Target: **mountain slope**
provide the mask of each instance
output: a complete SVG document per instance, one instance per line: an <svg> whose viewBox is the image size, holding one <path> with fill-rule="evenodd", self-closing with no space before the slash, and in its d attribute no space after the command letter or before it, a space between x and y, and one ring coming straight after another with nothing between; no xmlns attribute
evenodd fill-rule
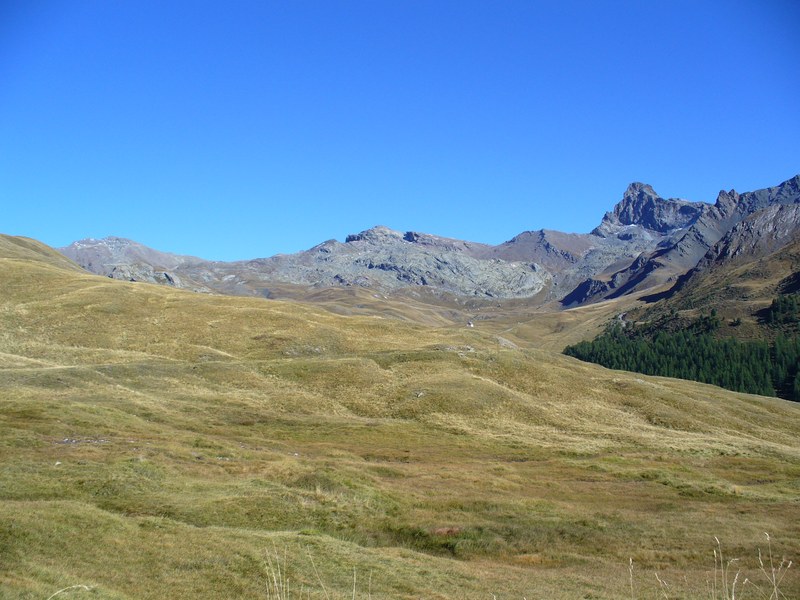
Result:
<svg viewBox="0 0 800 600"><path fill-rule="evenodd" d="M783 213L774 207L795 205L800 203L800 174L776 187L740 194L732 190L728 192L721 191L715 204L702 206L689 227L678 235L669 243L662 244L650 254L644 254L628 267L619 271L606 281L592 279L585 282L565 300L565 304L580 303L600 298L612 298L664 284L684 274L695 267L705 254L734 228L749 217L767 209L757 221L759 227L767 231L775 227L769 219L789 217L789 213ZM777 227L787 230L785 224ZM750 234L755 233L751 226Z"/></svg>
<svg viewBox="0 0 800 600"><path fill-rule="evenodd" d="M163 284L195 291L208 292L212 290L191 277L192 268L206 269L210 262L195 257L185 256L162 252L148 247L131 240L117 237L108 237L101 240L89 239L74 242L70 245L60 249L61 253L79 264L88 271L121 280L138 281Z"/></svg>
<svg viewBox="0 0 800 600"><path fill-rule="evenodd" d="M266 294L273 283L319 287L356 286L387 292L411 286L419 286L454 295L509 298L535 296L547 287L550 275L532 263L483 260L474 257L478 245L422 234L396 232L385 227L377 227L349 237L344 244L333 239L298 254L229 263L211 262L154 252L128 240L113 238L77 242L61 250L91 271L121 279L143 280L158 283L166 278L171 285L245 295ZM117 252L120 247L128 252Z"/></svg>
<svg viewBox="0 0 800 600"><path fill-rule="evenodd" d="M668 234L676 230L687 228L696 222L702 213L704 204L677 199L662 199L650 185L636 182L629 186L621 201L614 207L613 211L606 213L601 223L592 233L606 237L618 234L628 227L641 227L652 232Z"/></svg>
<svg viewBox="0 0 800 600"><path fill-rule="evenodd" d="M344 317L297 303L194 294L172 288L93 277L37 246L0 237L0 384L3 390L0 417L0 547L4 548L0 582L8 598L43 597L80 582L109 598L185 598L263 595L266 551L286 552L293 585L318 590L320 578L332 593L350 594L356 569L359 590L379 598L418 597L622 597L628 593L628 561L631 556L643 577L655 569L689 597L702 596L712 538L716 534L750 573L764 529L790 557L799 554L800 411L791 403L731 393L693 383L612 372L547 352L515 350L476 328L429 328L377 317ZM786 579L787 596L798 593L798 581Z"/></svg>
<svg viewBox="0 0 800 600"><path fill-rule="evenodd" d="M791 243L796 242L800 236L800 202L791 205L774 204L751 214L731 228L704 256L697 264L694 270L701 271L725 264L739 264L764 257Z"/></svg>
<svg viewBox="0 0 800 600"><path fill-rule="evenodd" d="M640 292L667 284L695 267L703 256L734 227L754 213L773 207L800 203L800 175L775 187L748 193L721 192L714 205L660 197L649 184L631 183L619 202L590 234L569 234L548 230L526 231L501 244L492 246L416 232L403 233L380 226L347 237L344 243L332 239L301 253L228 263L216 262L159 252L125 239L83 240L60 250L87 270L114 278L158 283L198 291L273 297L287 292L289 297L306 296L309 289L360 287L378 294L421 293L432 302L472 299L503 301L524 298L534 307L555 299L569 307ZM776 212L763 213L759 227L771 218L780 218Z"/></svg>
<svg viewBox="0 0 800 600"><path fill-rule="evenodd" d="M297 254L228 263L213 262L159 252L132 241L116 238L77 241L60 251L90 271L115 278L160 283L201 291L215 291L240 295L269 294L276 285L294 285L319 288L358 286L385 293L422 287L438 295L495 299L534 298L537 303L563 296L578 282L587 277L628 264L642 252L654 249L670 231L684 223L685 214L694 204L676 200L662 200L648 186L633 183L613 214L609 212L593 234L565 234L553 231L527 231L498 246L491 246L415 232L402 233L380 226L347 237L344 243L330 240Z"/></svg>
<svg viewBox="0 0 800 600"><path fill-rule="evenodd" d="M11 261L23 261L29 265L48 265L78 272L84 272L78 265L64 257L63 253L59 252L40 242L29 238L4 235L0 234L0 259L7 263Z"/></svg>
<svg viewBox="0 0 800 600"><path fill-rule="evenodd" d="M662 327L679 328L702 315L708 315L712 310L722 319L722 326L716 334L721 337L734 337L745 340L769 340L781 333L792 333L766 324L764 318L766 310L778 295L796 293L799 289L796 282L800 280L800 237L796 233L783 241L778 250L771 252L772 236L741 235L748 227L744 223L741 229L736 229L711 249L697 267L678 280L674 286L665 292L641 298L647 303L630 311L627 318L634 321L660 323ZM775 210L790 213L795 211L794 206Z"/></svg>

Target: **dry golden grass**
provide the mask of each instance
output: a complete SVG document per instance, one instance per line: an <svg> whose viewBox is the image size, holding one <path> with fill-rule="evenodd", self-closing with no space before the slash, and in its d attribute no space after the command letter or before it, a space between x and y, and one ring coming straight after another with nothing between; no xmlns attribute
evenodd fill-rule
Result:
<svg viewBox="0 0 800 600"><path fill-rule="evenodd" d="M8 598L44 598L71 585L87 585L96 598L264 597L271 572L265 557L275 547L291 556L285 576L321 599L320 579L335 597L352 596L354 568L362 582L371 574L371 598L628 598L628 561L669 581L686 576L685 597L704 597L714 535L726 542L726 555L754 562L765 530L774 535L776 548L794 558L800 549L800 409L786 401L736 394L700 384L614 372L542 350L512 350L480 327L426 327L388 318L344 316L297 303L201 295L136 283L119 282L80 273L37 243L0 237L0 587ZM786 578L787 597L800 591L796 578Z"/></svg>
<svg viewBox="0 0 800 600"><path fill-rule="evenodd" d="M363 288L336 288L310 289L297 286L280 285L269 288L280 298L312 304L339 315L350 316L375 316L429 326L463 328L471 321L480 332L493 335L508 347L536 348L559 352L568 345L593 338L602 332L608 321L616 315L643 306L637 294L563 311L556 301L543 304L541 298L506 300L472 298L461 299L431 292L409 291L386 294Z"/></svg>

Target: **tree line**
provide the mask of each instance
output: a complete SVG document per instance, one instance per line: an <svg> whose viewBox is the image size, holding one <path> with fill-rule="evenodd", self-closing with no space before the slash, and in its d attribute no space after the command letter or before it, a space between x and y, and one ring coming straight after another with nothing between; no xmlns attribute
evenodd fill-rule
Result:
<svg viewBox="0 0 800 600"><path fill-rule="evenodd" d="M791 325L800 322L800 303L796 294L790 295L781 295L774 299L766 313L765 322L770 325Z"/></svg>
<svg viewBox="0 0 800 600"><path fill-rule="evenodd" d="M564 354L615 369L633 371L645 374L682 378L716 385L730 390L779 397L800 402L800 336L779 335L773 343L758 341L740 341L733 338L717 339L711 333L718 321L714 313L711 317L702 317L689 328L673 332L662 330L655 333L636 326L623 327L620 323L615 323L593 341L579 343L565 348Z"/></svg>

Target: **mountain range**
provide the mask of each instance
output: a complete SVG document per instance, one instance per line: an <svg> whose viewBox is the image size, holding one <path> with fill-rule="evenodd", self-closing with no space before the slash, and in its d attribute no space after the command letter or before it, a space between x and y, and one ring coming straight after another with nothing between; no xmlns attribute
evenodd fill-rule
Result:
<svg viewBox="0 0 800 600"><path fill-rule="evenodd" d="M800 580L784 566L800 553L800 404L684 380L606 369L559 353L565 345L588 339L613 322L624 328L685 329L715 308L719 335L762 339L799 330L800 321L768 327L760 317L775 296L800 291L798 177L777 187L744 194L724 191L714 205L661 198L648 186L635 183L590 234L528 231L498 247L379 227L296 254L227 264L167 254L124 239L86 240L69 247L84 267L36 240L0 235L0 541L2 598L42 598L90 589L96 597L122 599L264 597L265 583L290 580L300 596L399 598L615 598L666 595L687 598L708 597L709 570L720 582L753 581L784 598L800 598ZM729 574L709 554L723 555L737 570ZM788 559L769 572L773 550Z"/></svg>
<svg viewBox="0 0 800 600"><path fill-rule="evenodd" d="M292 295L287 289L364 288L379 294L403 293L426 294L431 297L498 301L524 298L533 306L555 301L568 308L654 289L685 286L691 276L714 266L770 253L798 239L800 200L800 174L776 186L751 192L721 191L714 204L660 197L650 185L632 182L616 205L589 234L575 234L548 230L526 231L501 244L495 246L411 231L402 233L380 225L346 238L344 242L329 239L303 252L235 262L219 262L161 252L124 238L85 239L58 250L88 271L118 279L153 282L201 292L274 297Z"/></svg>

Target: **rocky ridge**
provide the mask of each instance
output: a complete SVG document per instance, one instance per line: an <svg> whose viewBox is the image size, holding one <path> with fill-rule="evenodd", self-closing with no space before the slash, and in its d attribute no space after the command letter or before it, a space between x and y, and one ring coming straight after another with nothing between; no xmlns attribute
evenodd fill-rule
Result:
<svg viewBox="0 0 800 600"><path fill-rule="evenodd" d="M280 284L317 288L357 286L385 293L417 289L458 297L494 299L535 299L536 304L558 299L563 306L575 306L659 286L694 269L719 242L726 245L720 256L740 254L752 246L772 248L795 234L800 198L800 175L777 186L749 193L721 192L714 205L659 196L651 186L639 182L629 185L622 198L590 234L573 234L548 230L524 231L507 242L494 246L415 232L399 232L380 225L347 237L344 242L329 240L303 252L245 261L217 262L160 252L126 239L82 240L59 250L87 270L114 278L146 281L199 291L243 295L271 295L271 287Z"/></svg>
<svg viewBox="0 0 800 600"><path fill-rule="evenodd" d="M58 249L61 253L89 271L116 279L163 284L203 292L209 292L213 290L197 282L183 274L195 266L202 268L209 262L196 257L178 255L159 251L129 239L111 236L101 239L86 239L74 242L68 246Z"/></svg>
<svg viewBox="0 0 800 600"><path fill-rule="evenodd" d="M661 198L650 185L634 182L627 189L622 199L611 212L606 213L601 223L592 233L602 237L621 234L626 227L640 227L644 230L666 234L691 226L700 215L705 205L700 202L691 202L674 198L667 199Z"/></svg>
<svg viewBox="0 0 800 600"><path fill-rule="evenodd" d="M267 285L271 282L317 286L361 286L389 292L409 286L422 286L458 296L481 296L491 298L514 298L535 296L549 285L550 274L534 262L478 258L480 245L430 235L411 232L402 233L382 226L378 226L357 234L348 236L345 243L331 240L300 253L255 261L257 272L253 275Z"/></svg>
<svg viewBox="0 0 800 600"><path fill-rule="evenodd" d="M730 232L738 236L740 244L764 245L764 240L774 237L761 233L770 231L776 224L771 222L780 215L785 222L781 230L790 230L794 211L781 211L776 207L800 204L800 174L774 187L740 194L733 190L720 192L714 205L701 204L691 221L685 223L689 226L675 228L650 253L644 253L628 266L605 278L591 278L583 282L562 300L563 305L577 305L596 300L612 298L664 284L672 280L684 280L713 247ZM746 241L745 238L762 238L762 242ZM741 222L750 222L741 228L736 229ZM755 216L767 209L760 217Z"/></svg>

